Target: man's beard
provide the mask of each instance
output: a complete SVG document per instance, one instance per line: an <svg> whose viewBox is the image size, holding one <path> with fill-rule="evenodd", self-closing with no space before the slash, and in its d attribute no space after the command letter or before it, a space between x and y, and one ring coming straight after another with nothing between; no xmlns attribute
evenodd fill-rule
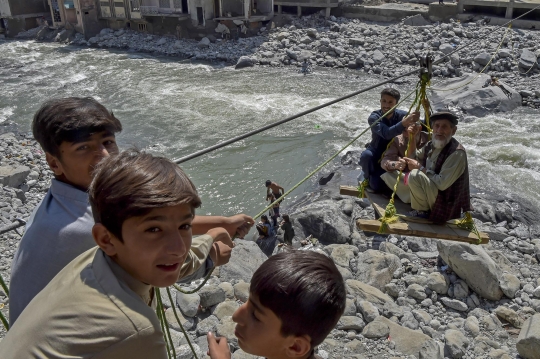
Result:
<svg viewBox="0 0 540 359"><path fill-rule="evenodd" d="M438 140L434 138L432 140L433 147L437 149L441 149L445 147L450 141L452 138L452 136L450 136L442 140Z"/></svg>

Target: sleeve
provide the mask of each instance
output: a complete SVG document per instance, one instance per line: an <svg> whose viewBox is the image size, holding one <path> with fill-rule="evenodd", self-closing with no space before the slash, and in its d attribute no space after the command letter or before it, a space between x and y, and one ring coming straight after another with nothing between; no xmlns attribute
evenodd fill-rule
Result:
<svg viewBox="0 0 540 359"><path fill-rule="evenodd" d="M427 176L434 182L438 189L442 191L445 190L453 184L463 173L467 164L466 157L466 153L461 150L457 150L448 157L444 163L439 174L435 174L434 172L430 171L427 172Z"/></svg>
<svg viewBox="0 0 540 359"><path fill-rule="evenodd" d="M180 272L179 279L192 274L198 270L205 263L213 244L213 238L209 235L202 235L197 237L192 240L192 244L190 250L182 267Z"/></svg>
<svg viewBox="0 0 540 359"><path fill-rule="evenodd" d="M421 162L422 161L424 160L425 156L425 152L426 146L424 145L423 147L419 149L417 148L415 155L416 155L416 159Z"/></svg>
<svg viewBox="0 0 540 359"><path fill-rule="evenodd" d="M390 140L402 133L404 129L404 127L401 122L401 120L396 124L392 126L388 126L380 120L376 125L371 128L372 132L380 137L384 138L386 140ZM381 116L377 112L373 112L368 118L368 122L370 126L378 120ZM403 116L398 116L401 117Z"/></svg>
<svg viewBox="0 0 540 359"><path fill-rule="evenodd" d="M386 166L388 162L395 161L399 160L399 149L398 140L396 137L392 142L388 149L384 152L384 155L381 161L381 168L386 171L388 171Z"/></svg>

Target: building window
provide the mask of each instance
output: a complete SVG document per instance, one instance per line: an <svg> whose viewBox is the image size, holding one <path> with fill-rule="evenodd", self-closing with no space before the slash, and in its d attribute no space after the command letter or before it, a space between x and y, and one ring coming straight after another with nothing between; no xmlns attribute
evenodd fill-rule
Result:
<svg viewBox="0 0 540 359"><path fill-rule="evenodd" d="M131 0L131 7L132 11L140 11L140 1L138 0Z"/></svg>
<svg viewBox="0 0 540 359"><path fill-rule="evenodd" d="M146 32L147 30L147 24L143 23L139 23L138 26L138 30L142 32Z"/></svg>
<svg viewBox="0 0 540 359"><path fill-rule="evenodd" d="M74 1L72 0L64 0L64 7L67 9L73 9L75 8Z"/></svg>
<svg viewBox="0 0 540 359"><path fill-rule="evenodd" d="M53 15L53 20L55 23L59 23L63 20L61 20L61 15L59 9L58 0L51 0L51 4Z"/></svg>
<svg viewBox="0 0 540 359"><path fill-rule="evenodd" d="M124 3L122 2L117 2L119 1L115 2L114 1L114 6L117 7L124 7Z"/></svg>

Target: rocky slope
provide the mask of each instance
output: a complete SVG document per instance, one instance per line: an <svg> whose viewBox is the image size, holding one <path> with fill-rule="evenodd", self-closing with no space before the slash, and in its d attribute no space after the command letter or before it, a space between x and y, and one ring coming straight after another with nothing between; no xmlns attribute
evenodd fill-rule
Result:
<svg viewBox="0 0 540 359"><path fill-rule="evenodd" d="M365 200L339 195L339 184L354 177L359 153L347 153L334 170L332 179L296 204L287 204L297 235L293 243L295 248L322 251L334 260L347 283L348 294L346 311L334 330L318 349L318 354L323 358L518 358L534 359L540 352L540 235L540 210L520 201L518 207L512 200L486 196L473 198L477 226L490 234L491 240L488 245L477 246L424 238L366 233L357 230L355 222L358 218L374 218L373 210ZM254 358L238 348L231 315L249 296L249 280L256 269L267 257L254 242L237 240L230 263L217 269L202 290L195 294L186 295L173 290L173 303L162 290L162 295L178 358L192 358L189 346L175 319L171 306L175 305L182 313L181 320L200 357L205 357L207 347L205 334L210 330L229 339L236 359ZM9 133L0 136L0 226L14 222L18 218L27 218L46 191L51 176L41 151L32 138ZM0 268L3 278L8 281L11 261L20 239L22 228L2 235L0 241ZM1 310L5 315L9 309L9 299L0 290L0 301L6 306ZM302 247L299 241L310 235L319 240ZM200 281L188 287L194 288Z"/></svg>
<svg viewBox="0 0 540 359"><path fill-rule="evenodd" d="M40 40L54 40L78 45L120 49L208 61L223 61L229 63L238 63L237 67L260 65L265 66L298 66L305 59L318 66L349 69L388 77L392 77L418 68L418 57L430 51L437 59L448 54L458 47L485 36L486 38L446 58L444 62L433 67L435 78L451 78L481 71L486 66L485 73L501 78L510 86L517 89L523 98L522 105L540 108L540 31L534 30L510 29L503 39L505 31L498 27L476 22L463 23L452 20L448 23L431 23L418 14L399 23L374 23L351 19L330 17L326 19L316 14L300 18L285 17L262 28L258 36L231 40L222 40L220 35L206 37L199 41L156 36L133 31L104 29L99 35L88 40L70 30L35 29L19 34L19 38L36 38ZM407 81L416 82L413 75ZM497 53L491 62L491 56Z"/></svg>

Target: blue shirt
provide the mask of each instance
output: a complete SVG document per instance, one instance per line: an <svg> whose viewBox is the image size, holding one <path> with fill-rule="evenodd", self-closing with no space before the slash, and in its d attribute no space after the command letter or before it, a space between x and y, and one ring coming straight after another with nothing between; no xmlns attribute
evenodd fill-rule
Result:
<svg viewBox="0 0 540 359"><path fill-rule="evenodd" d="M372 134L372 140L368 147L373 153L376 158L380 157L385 150L392 139L402 133L405 128L404 127L401 122L403 118L407 115L406 111L395 109L390 119L384 118L371 128ZM384 113L381 109L376 111L372 112L368 119L368 122L370 126L381 117Z"/></svg>

